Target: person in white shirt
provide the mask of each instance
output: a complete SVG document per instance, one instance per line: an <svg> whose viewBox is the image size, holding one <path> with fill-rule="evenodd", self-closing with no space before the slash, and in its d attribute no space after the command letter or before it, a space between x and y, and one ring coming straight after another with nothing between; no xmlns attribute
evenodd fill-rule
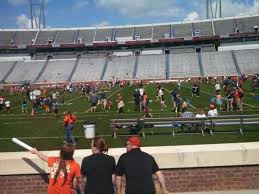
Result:
<svg viewBox="0 0 259 194"><path fill-rule="evenodd" d="M11 106L11 102L7 100L5 103L6 108L6 112L10 113Z"/></svg>
<svg viewBox="0 0 259 194"><path fill-rule="evenodd" d="M219 81L217 81L215 85L216 94L217 93L219 93L221 89L221 87Z"/></svg>
<svg viewBox="0 0 259 194"><path fill-rule="evenodd" d="M199 108L198 110L197 108L197 114L194 116L197 118L202 118L206 117L206 116L203 109Z"/></svg>
<svg viewBox="0 0 259 194"><path fill-rule="evenodd" d="M208 116L210 117L214 117L219 116L217 109L216 109L214 104L210 104L210 110L208 112Z"/></svg>

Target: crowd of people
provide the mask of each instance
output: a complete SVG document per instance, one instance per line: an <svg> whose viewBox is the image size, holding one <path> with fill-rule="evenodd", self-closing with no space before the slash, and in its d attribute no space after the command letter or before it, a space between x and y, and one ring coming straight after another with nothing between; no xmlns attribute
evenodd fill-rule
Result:
<svg viewBox="0 0 259 194"><path fill-rule="evenodd" d="M84 194L120 194L122 190L122 177L126 176L125 191L126 194L156 194L156 190L152 175L156 175L161 188L162 194L168 194L164 177L155 160L152 156L144 152L140 149L141 145L141 141L139 136L129 136L126 142L126 153L122 154L118 160L117 165L113 156L108 155L108 146L104 138L96 137L92 140L91 145L92 154L84 158L81 165L76 161L74 160L73 156L75 149L75 145L68 143L62 143L60 151L60 155L55 157L51 156L48 156L34 148L31 151L32 154L36 154L39 158L48 163L50 170L48 190L48 194L76 194L80 193L79 183L82 181L85 185L84 190Z"/></svg>

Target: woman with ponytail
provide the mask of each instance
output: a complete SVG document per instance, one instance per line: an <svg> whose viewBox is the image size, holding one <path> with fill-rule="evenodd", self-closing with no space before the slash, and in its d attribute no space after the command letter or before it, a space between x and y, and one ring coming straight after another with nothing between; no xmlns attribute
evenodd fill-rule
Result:
<svg viewBox="0 0 259 194"><path fill-rule="evenodd" d="M35 148L31 151L31 153L36 154L39 158L48 163L48 166L51 168L50 171L49 179L48 194L75 194L74 190L78 188L78 183L80 175L80 166L73 158L74 150L75 148L73 144L67 143L65 143L61 145L60 153L60 157L49 157Z"/></svg>
<svg viewBox="0 0 259 194"><path fill-rule="evenodd" d="M91 145L92 155L89 156L84 158L82 162L81 169L81 173L86 182L86 183L84 191L85 194L114 194L114 190L115 172L115 159L111 156L107 155L108 149L108 147L104 139L100 137L96 137L92 140Z"/></svg>

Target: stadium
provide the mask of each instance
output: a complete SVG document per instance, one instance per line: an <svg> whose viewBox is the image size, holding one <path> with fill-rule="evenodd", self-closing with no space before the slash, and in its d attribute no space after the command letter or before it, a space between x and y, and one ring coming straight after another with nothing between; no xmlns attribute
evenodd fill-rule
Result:
<svg viewBox="0 0 259 194"><path fill-rule="evenodd" d="M112 148L110 154L117 159L124 151L123 147L128 136L138 134L141 138L143 149L154 156L165 175L168 190L173 193L178 192L231 191L235 193L257 193L259 188L259 156L258 142L259 132L259 52L258 38L259 14L243 16L212 18L194 21L96 27L18 29L0 29L0 95L1 99L0 126L1 130L0 141L0 179L4 184L0 188L0 193L46 193L47 184L44 177L48 172L48 167L11 141L14 136L31 146L50 154L57 154L60 145L65 139L64 116L67 111L72 111L77 118L73 132L76 142L76 159L81 162L84 155L90 155L89 149L93 136L104 137ZM208 116L210 109L217 109L218 115ZM194 116L201 113L208 115L200 119ZM193 116L183 116L184 112L192 113ZM124 105L119 109L121 98ZM148 100L143 102L144 94ZM217 103L219 97L222 103ZM15 185L11 190L11 183ZM220 88L215 87L219 84Z"/></svg>

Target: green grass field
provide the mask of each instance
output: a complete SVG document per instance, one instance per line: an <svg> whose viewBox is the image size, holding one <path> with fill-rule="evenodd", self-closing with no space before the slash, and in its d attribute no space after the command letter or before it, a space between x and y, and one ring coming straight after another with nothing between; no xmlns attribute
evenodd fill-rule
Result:
<svg viewBox="0 0 259 194"><path fill-rule="evenodd" d="M19 138L26 143L41 150L54 150L59 149L59 144L64 141L65 133L63 125L63 111L72 110L77 116L76 126L74 130L74 135L78 136L77 145L77 149L85 149L90 147L90 140L86 140L84 136L83 121L90 120L96 122L96 135L104 136L107 140L110 147L123 147L125 142L125 136L120 136L115 139L112 138L112 130L109 125L110 119L119 118L135 118L142 117L144 113L134 112L133 92L136 86L122 88L114 88L108 93L113 101L113 110L109 112L103 112L99 109L96 113L88 113L90 106L88 102L79 91L72 93L59 93L65 96L66 105L58 106L59 114L58 119L51 113L42 112L32 117L29 113L24 115L21 111L21 101L23 94L19 95L1 94L12 102L12 112L8 114L4 112L0 113L0 152L15 151L22 151L23 149L11 142L11 138L15 137ZM143 146L178 145L205 144L223 143L244 142L259 141L259 130L244 132L244 136L237 133L223 133L212 136L208 134L203 135L178 135L175 137L169 134L162 134L148 135L143 141ZM197 107L203 108L207 114L210 99L214 96L215 91L214 84L201 84L201 97L191 97L191 84L187 83L182 83L182 87L180 93L181 98L186 97L190 104L188 109L195 113ZM144 86L151 101L150 105L153 117L175 117L176 113L171 111L172 105L170 92L177 86L172 83L162 85L165 89L165 98L168 109L161 111L159 103L156 98L156 84L149 84ZM246 82L244 86L246 93L244 99L244 112L240 113L234 112L229 113L222 111L220 115L233 114L259 114L259 101L255 98L248 95L250 83ZM122 94L125 102L124 113L119 115L116 109L116 97L119 90ZM259 126L246 127L249 129L259 129ZM238 130L238 126L231 129ZM127 129L124 134L128 134ZM257 87L257 96L259 95ZM159 130L166 130L164 129L156 129Z"/></svg>

